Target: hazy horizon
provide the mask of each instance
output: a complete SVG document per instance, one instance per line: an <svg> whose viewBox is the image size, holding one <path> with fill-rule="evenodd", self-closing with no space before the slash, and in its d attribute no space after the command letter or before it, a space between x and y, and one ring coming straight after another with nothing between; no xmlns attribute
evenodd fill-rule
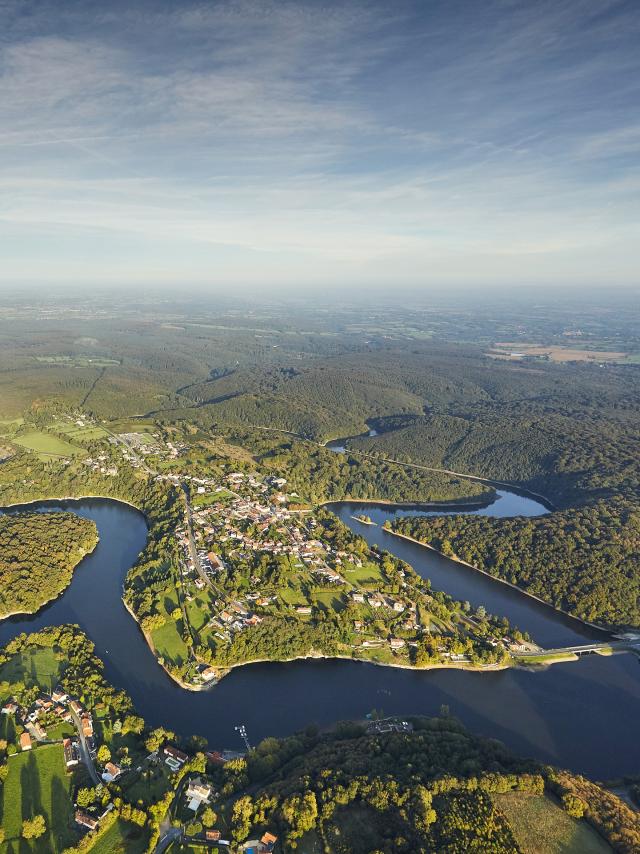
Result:
<svg viewBox="0 0 640 854"><path fill-rule="evenodd" d="M0 1L0 147L2 287L121 287L198 290L234 287L243 292L392 289L398 292L558 288L638 287L640 124L637 117L640 89L640 6L613 0L445 2L224 2L73 3Z"/></svg>

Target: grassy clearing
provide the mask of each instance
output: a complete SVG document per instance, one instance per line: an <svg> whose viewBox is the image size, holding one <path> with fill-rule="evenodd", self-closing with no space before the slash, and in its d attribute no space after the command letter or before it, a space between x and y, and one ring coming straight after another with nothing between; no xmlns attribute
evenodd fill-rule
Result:
<svg viewBox="0 0 640 854"><path fill-rule="evenodd" d="M170 618L165 624L152 632L152 640L158 654L162 658L166 661L181 665L188 660L188 650L178 630L178 626L174 620Z"/></svg>
<svg viewBox="0 0 640 854"><path fill-rule="evenodd" d="M71 777L65 770L62 745L48 745L11 757L8 762L9 772L3 789L2 812L2 825L5 831L5 842L0 848L2 854L16 851L16 844L20 852L36 852L44 854L56 854L74 843L76 837L70 829L70 818L73 808L71 797ZM47 832L43 837L30 843L20 839L23 820L31 817L39 813L45 817Z"/></svg>
<svg viewBox="0 0 640 854"><path fill-rule="evenodd" d="M383 580L382 573L379 566L375 564L366 564L361 567L346 566L344 573L346 580L355 586L366 585L377 583Z"/></svg>
<svg viewBox="0 0 640 854"><path fill-rule="evenodd" d="M34 451L44 458L52 456L72 457L83 453L83 449L57 437L40 431L32 431L16 437L11 440L16 444L28 450Z"/></svg>
<svg viewBox="0 0 640 854"><path fill-rule="evenodd" d="M89 425L81 427L74 423L68 422L56 422L55 426L56 432L64 433L71 441L75 440L82 441L93 441L105 438L110 434L102 427L98 425Z"/></svg>
<svg viewBox="0 0 640 854"><path fill-rule="evenodd" d="M496 804L505 815L524 854L611 854L612 848L583 820L577 820L571 817L549 797L517 792L494 796Z"/></svg>
<svg viewBox="0 0 640 854"><path fill-rule="evenodd" d="M16 682L23 681L28 687L38 685L47 688L55 687L61 672L60 663L56 658L54 651L50 648L26 650L12 657L0 670L0 681Z"/></svg>
<svg viewBox="0 0 640 854"><path fill-rule="evenodd" d="M118 820L101 836L89 850L93 854L140 854L146 850L148 835L144 830L122 820Z"/></svg>
<svg viewBox="0 0 640 854"><path fill-rule="evenodd" d="M209 620L212 614L215 610L211 598L208 593L201 594L191 601L186 603L187 616L190 624L196 632L200 632Z"/></svg>

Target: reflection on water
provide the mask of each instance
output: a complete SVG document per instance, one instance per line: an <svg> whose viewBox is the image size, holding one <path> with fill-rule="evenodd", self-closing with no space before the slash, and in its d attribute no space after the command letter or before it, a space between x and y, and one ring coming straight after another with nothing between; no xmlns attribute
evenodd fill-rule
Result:
<svg viewBox="0 0 640 854"><path fill-rule="evenodd" d="M589 657L539 673L511 670L487 674L445 670L418 672L350 662L318 660L254 665L237 669L210 692L188 693L171 681L153 657L135 623L121 603L122 580L144 544L147 532L142 516L130 506L104 499L39 505L38 509L66 508L96 521L101 538L98 547L77 569L71 585L60 598L31 618L11 618L0 623L0 644L21 632L64 622L77 622L93 640L109 680L128 691L139 711L151 725L163 724L183 735L203 734L213 746L242 748L233 727L244 722L254 743L268 735L288 735L313 721L324 725L340 719L361 717L374 708L393 714L436 714L444 703L475 732L501 739L514 750L604 779L636 772L640 765L640 748L635 725L640 716L640 669L635 656ZM515 617L518 599L525 603L516 622L524 626L530 619L551 638L554 631L564 639L582 631L547 608L467 569L458 579L459 566L420 547L370 528L363 531L391 550L406 558L409 553L416 570L433 578L434 586L462 585L460 598L491 602L499 613L502 603ZM478 578L507 592L508 600L489 598L489 590L472 589L472 580ZM339 512L360 534L362 527L348 517L358 505L340 506ZM406 547L416 551L400 553Z"/></svg>

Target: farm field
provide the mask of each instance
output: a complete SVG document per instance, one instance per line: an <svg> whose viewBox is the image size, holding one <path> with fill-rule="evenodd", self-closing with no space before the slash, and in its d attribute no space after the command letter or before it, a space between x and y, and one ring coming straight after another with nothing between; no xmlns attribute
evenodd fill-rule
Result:
<svg viewBox="0 0 640 854"><path fill-rule="evenodd" d="M619 351L611 351L580 349L576 349L559 345L550 345L546 346L533 344L513 342L504 342L495 344L493 349L488 354L495 358L503 358L515 361L523 356L545 357L554 362L568 362L573 361L588 362L625 362L629 358L627 353Z"/></svg>
<svg viewBox="0 0 640 854"><path fill-rule="evenodd" d="M83 449L57 437L50 434L39 431L32 431L16 437L12 441L16 444L28 450L32 450L45 459L52 456L59 456L66 457L80 455L83 451Z"/></svg>
<svg viewBox="0 0 640 854"><path fill-rule="evenodd" d="M70 795L72 777L68 775L64 765L62 745L47 745L12 757L8 761L9 772L3 788L2 805L2 825L5 831L5 842L0 847L2 854L14 853L18 844L20 852L36 852L40 854L56 854L74 843L75 836L70 829L70 817L73 808ZM20 839L23 820L38 814L45 816L47 831L40 839L28 842Z"/></svg>
<svg viewBox="0 0 640 854"><path fill-rule="evenodd" d="M95 843L89 850L93 854L140 854L146 850L147 834L142 830L129 823L118 820L101 836L97 839Z"/></svg>
<svg viewBox="0 0 640 854"><path fill-rule="evenodd" d="M41 649L29 649L14 656L0 669L0 681L16 682L21 681L28 686L38 685L47 688L54 687L60 675L60 664L51 648L47 648Z"/></svg>
<svg viewBox="0 0 640 854"><path fill-rule="evenodd" d="M496 804L507 817L517 841L525 854L611 854L612 848L583 820L577 820L571 817L548 796L514 792L495 796Z"/></svg>

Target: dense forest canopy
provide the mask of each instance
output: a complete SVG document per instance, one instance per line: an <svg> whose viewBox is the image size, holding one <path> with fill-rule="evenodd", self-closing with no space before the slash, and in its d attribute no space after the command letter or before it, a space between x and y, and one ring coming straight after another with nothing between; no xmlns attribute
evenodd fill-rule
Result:
<svg viewBox="0 0 640 854"><path fill-rule="evenodd" d="M585 620L614 627L625 626L640 627L640 511L620 500L614 500L534 518L499 519L480 516L407 517L393 521L393 530L419 540L450 556L456 557L521 587L527 591Z"/></svg>
<svg viewBox="0 0 640 854"><path fill-rule="evenodd" d="M0 514L0 618L15 613L34 613L45 603L58 595L70 582L74 569L84 556L94 548L98 539L95 523L68 512L42 513L30 513Z"/></svg>

